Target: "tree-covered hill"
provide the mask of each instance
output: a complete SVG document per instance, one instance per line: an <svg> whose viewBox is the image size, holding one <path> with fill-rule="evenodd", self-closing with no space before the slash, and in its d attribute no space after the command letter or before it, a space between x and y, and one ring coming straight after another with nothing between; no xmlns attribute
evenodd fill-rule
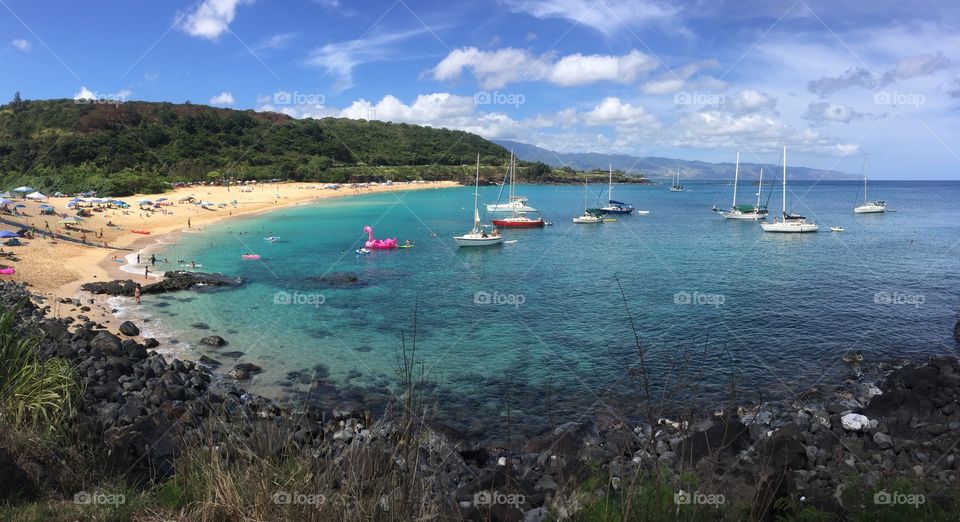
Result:
<svg viewBox="0 0 960 522"><path fill-rule="evenodd" d="M143 102L103 103L79 103L73 100L26 101L18 97L0 108L0 186L27 184L49 191L73 192L90 189L113 195L162 191L168 182L230 178L239 180L276 178L328 182L365 181L382 178L382 171L403 173L399 179L425 177L451 170L460 173L462 165L474 165L478 152L484 165L505 165L510 155L503 147L466 132L404 124L332 118L299 120L280 114L215 108L201 105Z"/></svg>

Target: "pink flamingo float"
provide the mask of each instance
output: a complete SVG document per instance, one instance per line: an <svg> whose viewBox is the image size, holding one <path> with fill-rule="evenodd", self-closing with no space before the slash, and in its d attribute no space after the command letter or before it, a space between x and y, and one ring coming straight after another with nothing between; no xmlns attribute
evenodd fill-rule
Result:
<svg viewBox="0 0 960 522"><path fill-rule="evenodd" d="M368 234L368 239L365 244L365 247L369 249L394 249L398 248L397 239L395 238L381 239L373 239L373 229L369 226L365 226L362 230Z"/></svg>

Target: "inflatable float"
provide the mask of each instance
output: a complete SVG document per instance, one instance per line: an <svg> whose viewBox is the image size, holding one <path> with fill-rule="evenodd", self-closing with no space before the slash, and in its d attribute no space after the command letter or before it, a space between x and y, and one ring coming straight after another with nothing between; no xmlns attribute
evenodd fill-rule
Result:
<svg viewBox="0 0 960 522"><path fill-rule="evenodd" d="M365 247L369 249L396 249L398 246L396 238L380 239L374 239L372 228L369 226L365 226L363 231L368 234L368 239L365 244Z"/></svg>
<svg viewBox="0 0 960 522"><path fill-rule="evenodd" d="M16 273L16 270L11 267L7 267L9 268L4 268L0 269L0 275L12 275Z"/></svg>
<svg viewBox="0 0 960 522"><path fill-rule="evenodd" d="M150 231L142 230L131 230L131 233L146 235L150 235Z"/></svg>
<svg viewBox="0 0 960 522"><path fill-rule="evenodd" d="M254 254L245 254L241 255L241 258L245 260L258 260L260 259L260 255Z"/></svg>

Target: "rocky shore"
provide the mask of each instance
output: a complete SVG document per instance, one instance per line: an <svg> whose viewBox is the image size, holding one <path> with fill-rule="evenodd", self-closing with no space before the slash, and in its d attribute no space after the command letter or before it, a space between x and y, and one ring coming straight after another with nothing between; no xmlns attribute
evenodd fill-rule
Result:
<svg viewBox="0 0 960 522"><path fill-rule="evenodd" d="M368 409L336 407L321 409L278 404L243 391L235 380L221 378L206 364L163 358L155 341L136 342L137 324L123 323L117 333L78 317L53 318L49 306L19 283L0 283L0 307L18 309L19 328L42 333L41 357L69 359L86 389L72 429L100 451L99 456L137 485L159 484L178 473L186 447L225 448L240 441L243 446L294 452L328 472L335 463L341 475L317 485L327 498L359 494L349 487L350 475L408 477L376 494L374 508L395 514L410 508L396 491L417 490L417 514L430 513L440 520L553 520L580 516L605 499L629 496L639 482L661 484L674 494L671 509L695 509L700 500L762 520L808 508L841 516L911 498L917 509L955 510L960 466L960 361L946 356L892 366L875 383L854 372L845 382L814 387L789 400L736 406L680 419L659 418L633 424L613 415L599 415L564 424L507 449L470 445L434 419L425 419L410 392L376 419ZM16 460L0 446L0 504L59 489L54 463ZM87 290L127 296L127 285L106 282ZM230 370L238 380L258 368L239 364ZM204 279L202 284L239 284L229 279ZM177 289L197 282L179 277ZM246 457L221 451L226 461ZM872 492L865 502L854 491ZM892 483L910 488L893 491Z"/></svg>

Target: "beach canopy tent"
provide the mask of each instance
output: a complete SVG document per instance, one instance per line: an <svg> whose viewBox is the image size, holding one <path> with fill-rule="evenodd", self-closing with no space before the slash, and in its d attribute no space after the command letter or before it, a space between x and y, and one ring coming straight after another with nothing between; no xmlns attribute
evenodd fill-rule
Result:
<svg viewBox="0 0 960 522"><path fill-rule="evenodd" d="M43 194L39 192L35 191L25 196L27 199L36 200L44 200L48 197Z"/></svg>
<svg viewBox="0 0 960 522"><path fill-rule="evenodd" d="M0 198L8 198L13 197L11 193L8 191L3 191L5 192L0 192Z"/></svg>
<svg viewBox="0 0 960 522"><path fill-rule="evenodd" d="M14 238L20 236L16 233L11 231L4 230L0 230L0 239Z"/></svg>
<svg viewBox="0 0 960 522"><path fill-rule="evenodd" d="M54 197L64 197L65 195L61 192L58 191L53 194Z"/></svg>
<svg viewBox="0 0 960 522"><path fill-rule="evenodd" d="M148 205L152 203L152 201L144 198L145 199L138 199L137 202L138 205Z"/></svg>
<svg viewBox="0 0 960 522"><path fill-rule="evenodd" d="M33 192L37 189L35 189L27 186L22 186L12 190L12 192L28 193Z"/></svg>

